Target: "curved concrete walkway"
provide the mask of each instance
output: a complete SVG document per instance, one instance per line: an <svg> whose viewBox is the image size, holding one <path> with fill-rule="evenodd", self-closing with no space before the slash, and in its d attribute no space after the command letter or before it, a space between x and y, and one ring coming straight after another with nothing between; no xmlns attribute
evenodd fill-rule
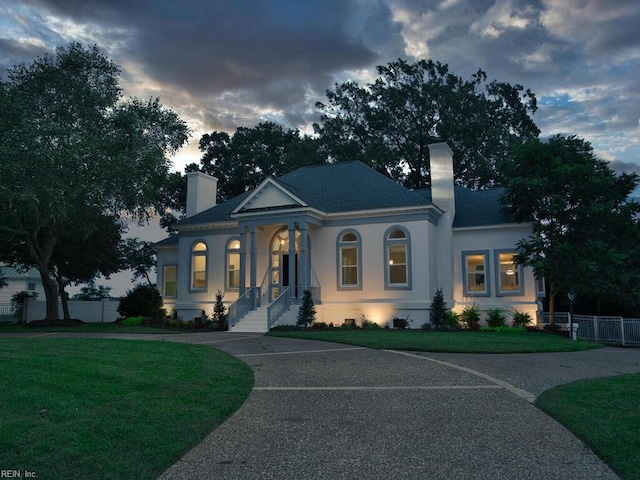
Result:
<svg viewBox="0 0 640 480"><path fill-rule="evenodd" d="M244 406L163 474L160 479L400 479L612 479L619 478L574 435L529 403L549 387L585 378L640 372L640 350L607 348L571 353L492 355L418 353L373 350L337 344L234 333L203 333L178 335L108 336L207 344L230 353L250 365L255 374L255 387Z"/></svg>

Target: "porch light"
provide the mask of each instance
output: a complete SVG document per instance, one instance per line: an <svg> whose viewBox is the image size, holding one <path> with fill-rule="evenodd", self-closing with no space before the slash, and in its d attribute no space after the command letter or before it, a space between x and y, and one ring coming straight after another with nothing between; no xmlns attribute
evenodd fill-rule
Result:
<svg viewBox="0 0 640 480"><path fill-rule="evenodd" d="M515 274L515 270L511 269L507 269L505 273L510 276Z"/></svg>
<svg viewBox="0 0 640 480"><path fill-rule="evenodd" d="M393 261L391 258L389 261L389 265L393 265Z"/></svg>

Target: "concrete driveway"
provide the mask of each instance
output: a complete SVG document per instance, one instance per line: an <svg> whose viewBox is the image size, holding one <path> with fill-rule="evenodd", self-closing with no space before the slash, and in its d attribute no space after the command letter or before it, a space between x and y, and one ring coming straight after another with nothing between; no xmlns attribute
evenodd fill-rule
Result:
<svg viewBox="0 0 640 480"><path fill-rule="evenodd" d="M614 479L618 477L570 432L530 404L538 394L553 386L585 378L640 372L640 350L608 348L570 353L491 355L418 353L374 350L331 343L269 337L258 334L224 333L202 333L178 335L94 335L104 337L173 341L209 345L232 354L247 363L255 372L255 387L244 406L161 476L160 480L187 479L531 479ZM18 336L84 337L88 334L38 334Z"/></svg>
<svg viewBox="0 0 640 480"><path fill-rule="evenodd" d="M640 350L606 349L561 354L467 355L381 351L328 343L239 334L214 334L211 338L182 336L179 340L206 343L232 354L249 364L255 373L255 387L247 402L227 421L160 477L164 479L358 479L613 479L618 477L570 432L530 404L539 393L555 385L590 377L640 372Z"/></svg>

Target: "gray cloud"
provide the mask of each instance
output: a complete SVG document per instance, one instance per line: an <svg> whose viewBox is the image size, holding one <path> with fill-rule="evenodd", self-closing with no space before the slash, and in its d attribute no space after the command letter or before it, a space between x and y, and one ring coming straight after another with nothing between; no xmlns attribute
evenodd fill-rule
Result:
<svg viewBox="0 0 640 480"><path fill-rule="evenodd" d="M376 77L374 67L402 57L411 60L425 56L449 64L452 71L467 78L481 67L492 79L521 84L537 93L541 105L534 118L545 134L560 133L583 135L608 156L629 163L640 158L637 139L640 102L640 65L637 53L639 44L640 4L635 0L274 0L193 0L189 2L140 0L31 0L27 5L9 0L1 15L15 20L20 12L20 35L0 34L0 68L33 58L70 40L94 41L123 68L123 83L131 95L158 96L187 119L197 135L214 129L232 131L238 126L252 126L263 120L274 120L291 127L306 128L319 117L313 106L335 82L352 79L365 83ZM26 38L42 42L24 42ZM566 101L557 101L563 93Z"/></svg>

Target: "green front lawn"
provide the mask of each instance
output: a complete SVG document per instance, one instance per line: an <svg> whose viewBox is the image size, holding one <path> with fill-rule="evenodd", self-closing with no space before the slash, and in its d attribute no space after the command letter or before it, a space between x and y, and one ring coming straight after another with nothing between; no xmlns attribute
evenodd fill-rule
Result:
<svg viewBox="0 0 640 480"><path fill-rule="evenodd" d="M279 330L271 330L268 335L343 343L371 348L416 351L462 353L517 353L564 352L600 348L600 345L587 343L582 341L572 341L556 335L527 332L522 333L455 331L449 332L414 330L329 328L315 330L311 329Z"/></svg>
<svg viewBox="0 0 640 480"><path fill-rule="evenodd" d="M544 392L534 404L563 424L588 445L625 480L640 480L640 373L609 378L586 380L556 387Z"/></svg>
<svg viewBox="0 0 640 480"><path fill-rule="evenodd" d="M86 479L122 478L154 479L239 408L249 395L253 385L253 374L248 366L231 356L208 347L165 342L151 342L99 339L15 339L0 339L0 465L2 469L35 472L38 478L55 479L81 478Z"/></svg>
<svg viewBox="0 0 640 480"><path fill-rule="evenodd" d="M56 332L87 333L132 333L147 334L154 333L158 334L177 333L185 333L185 330L181 330L165 328L161 326L151 326L141 325L129 326L108 322L110 323L85 323L76 325L43 327L44 326L30 327L24 324L10 323L0 323L0 334L5 333L31 333L35 334L39 333ZM194 329L193 331L202 331Z"/></svg>

